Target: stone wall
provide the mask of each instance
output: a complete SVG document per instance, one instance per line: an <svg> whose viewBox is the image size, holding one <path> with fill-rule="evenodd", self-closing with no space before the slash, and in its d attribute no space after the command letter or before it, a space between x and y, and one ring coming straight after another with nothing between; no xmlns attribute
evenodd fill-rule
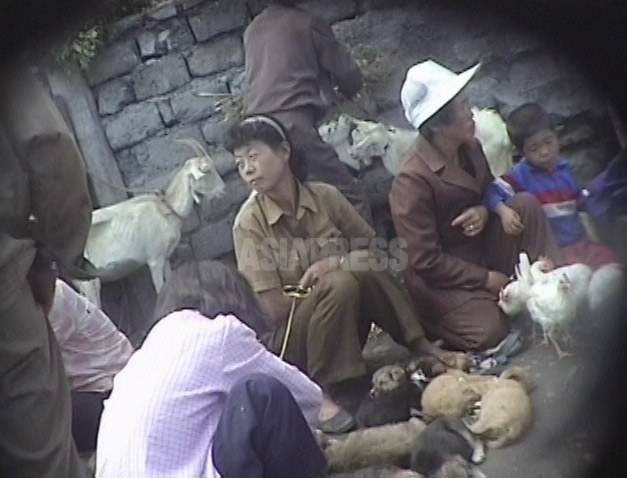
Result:
<svg viewBox="0 0 627 478"><path fill-rule="evenodd" d="M147 12L121 20L114 26L112 37L95 58L85 78L71 81L87 83L94 98L82 98L78 114L70 112L77 136L100 136L99 148L90 148L87 140L80 141L90 171L96 203L103 206L120 197L101 185L115 179L115 185L142 190L165 187L177 167L193 153L175 139L192 137L207 147L226 183L228 192L223 198L201 204L184 223L184 234L174 260L186 258L206 259L227 256L232 250L231 227L235 212L249 191L234 169L234 163L220 144L226 125L216 103L227 94L239 94L244 86L242 34L250 19L263 8L263 0L175 0ZM505 115L524 101L538 101L554 114L561 127L560 137L565 154L569 156L582 183L592 178L617 151L616 139L607 115L605 100L571 61L544 41L520 30L508 19L480 10L461 10L456 2L385 0L303 0L300 6L325 18L332 25L339 39L353 49L371 48L383 57L389 76L372 91L369 102L360 106L344 102L338 107L359 116L407 127L397 97L407 66L430 57L458 71L480 61L484 64L468 89L471 100L480 107L493 107ZM380 165L363 176L376 207L385 210L390 178ZM71 94L80 87L59 92L70 103L78 101ZM106 174L100 165L104 156L111 158ZM79 113L88 108L90 115Z"/></svg>

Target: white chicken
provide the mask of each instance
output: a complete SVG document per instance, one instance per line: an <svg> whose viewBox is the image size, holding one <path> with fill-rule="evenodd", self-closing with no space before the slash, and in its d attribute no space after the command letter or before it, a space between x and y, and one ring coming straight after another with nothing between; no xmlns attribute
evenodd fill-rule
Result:
<svg viewBox="0 0 627 478"><path fill-rule="evenodd" d="M560 359L570 354L562 351L556 339L568 337L568 327L577 314L577 309L587 302L587 292L592 272L591 268L584 264L574 264L547 271L547 264L540 260L531 265L532 284L526 304L532 320L540 325L543 331L544 338L543 343L548 346L548 339L552 342Z"/></svg>
<svg viewBox="0 0 627 478"><path fill-rule="evenodd" d="M590 310L594 313L604 310L609 310L616 305L619 299L621 299L621 294L625 288L624 266L617 263L607 264L602 266L593 273L588 288L588 301Z"/></svg>
<svg viewBox="0 0 627 478"><path fill-rule="evenodd" d="M509 283L499 292L498 306L502 309L505 314L511 317L522 313L526 307L526 302L529 296L530 290L532 284L531 267L530 261L527 253L523 251L519 255L519 262L515 268L515 274L516 280Z"/></svg>

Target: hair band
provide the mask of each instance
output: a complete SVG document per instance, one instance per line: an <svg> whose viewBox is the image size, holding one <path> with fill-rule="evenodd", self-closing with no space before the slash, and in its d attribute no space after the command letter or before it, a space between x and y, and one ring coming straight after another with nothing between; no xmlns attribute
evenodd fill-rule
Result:
<svg viewBox="0 0 627 478"><path fill-rule="evenodd" d="M241 124L246 124L258 122L262 122L269 125L278 132L283 140L288 141L280 125L274 120L268 117L260 115L248 117L243 120Z"/></svg>

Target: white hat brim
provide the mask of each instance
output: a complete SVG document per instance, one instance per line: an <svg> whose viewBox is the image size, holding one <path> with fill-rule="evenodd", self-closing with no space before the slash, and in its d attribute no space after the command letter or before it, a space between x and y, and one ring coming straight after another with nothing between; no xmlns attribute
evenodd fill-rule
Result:
<svg viewBox="0 0 627 478"><path fill-rule="evenodd" d="M436 93L430 93L434 95L429 101L429 106L423 109L414 120L413 127L418 128L435 114L458 94L468 83L472 78L480 66L480 62L472 67L450 79L447 83L446 88L442 88Z"/></svg>

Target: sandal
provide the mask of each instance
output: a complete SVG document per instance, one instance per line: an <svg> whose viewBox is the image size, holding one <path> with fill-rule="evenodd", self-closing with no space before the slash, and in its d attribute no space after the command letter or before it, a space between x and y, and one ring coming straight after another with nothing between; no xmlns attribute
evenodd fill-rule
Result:
<svg viewBox="0 0 627 478"><path fill-rule="evenodd" d="M347 411L341 408L338 413L332 417L324 421L319 421L318 429L324 433L332 435L346 433L356 427L356 423L352 415Z"/></svg>

